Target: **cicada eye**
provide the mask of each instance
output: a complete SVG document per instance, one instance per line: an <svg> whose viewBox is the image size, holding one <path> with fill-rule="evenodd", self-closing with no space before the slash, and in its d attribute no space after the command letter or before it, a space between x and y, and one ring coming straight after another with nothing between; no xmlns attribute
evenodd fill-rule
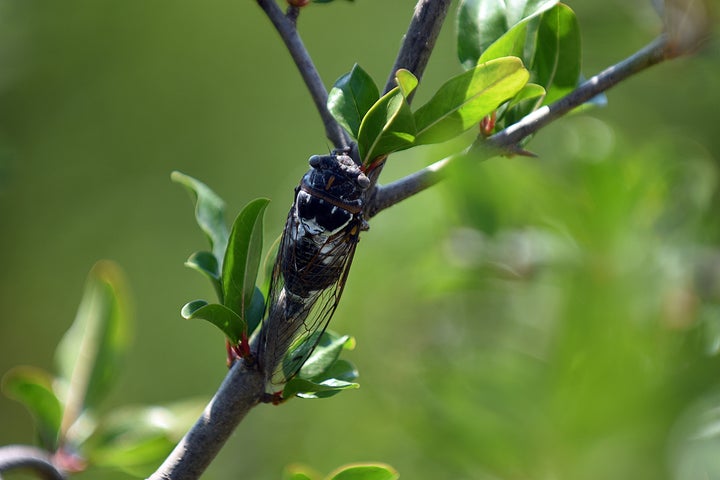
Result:
<svg viewBox="0 0 720 480"><path fill-rule="evenodd" d="M359 187L363 190L367 189L370 185L370 180L365 174L361 173L360 174L357 178L357 183Z"/></svg>
<svg viewBox="0 0 720 480"><path fill-rule="evenodd" d="M312 155L309 159L309 165L314 168L319 168L321 165L322 160L322 156L318 155Z"/></svg>

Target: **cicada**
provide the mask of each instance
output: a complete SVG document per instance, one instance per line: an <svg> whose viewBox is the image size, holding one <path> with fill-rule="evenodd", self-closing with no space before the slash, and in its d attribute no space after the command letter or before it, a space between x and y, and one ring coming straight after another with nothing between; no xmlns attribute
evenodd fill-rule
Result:
<svg viewBox="0 0 720 480"><path fill-rule="evenodd" d="M345 152L335 151L328 155L316 155L309 158L310 169L303 177L295 192L295 198L287 218L273 270L266 306L266 313L257 348L257 358L267 377L266 383L280 385L295 376L312 352L334 313L340 299L361 232L368 228L363 218L363 195L370 185L370 180ZM312 343L297 350L299 354L279 366L291 343L305 341Z"/></svg>

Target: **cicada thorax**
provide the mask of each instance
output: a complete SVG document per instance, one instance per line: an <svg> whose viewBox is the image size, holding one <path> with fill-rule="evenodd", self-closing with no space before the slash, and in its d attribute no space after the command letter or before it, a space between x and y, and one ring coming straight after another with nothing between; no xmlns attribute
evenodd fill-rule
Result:
<svg viewBox="0 0 720 480"><path fill-rule="evenodd" d="M341 257L347 254L348 246L357 242L362 224L362 195L370 182L348 155L335 154L324 156L313 156L310 160L311 170L305 175L296 191L295 200L291 214L292 224L286 233L290 235L289 242L283 242L282 266L285 288L294 295L305 298L336 283L346 269Z"/></svg>
<svg viewBox="0 0 720 480"><path fill-rule="evenodd" d="M306 338L317 342L320 336L315 333L324 331L337 306L361 230L366 229L362 214L364 194L371 182L349 156L341 152L334 152L330 155L312 156L309 161L311 168L303 177L295 192L295 196L282 237L270 287L266 316L258 344L258 359L272 384L282 383L295 375L314 348L315 344L305 349L302 358L292 358L290 364L276 370L291 343Z"/></svg>

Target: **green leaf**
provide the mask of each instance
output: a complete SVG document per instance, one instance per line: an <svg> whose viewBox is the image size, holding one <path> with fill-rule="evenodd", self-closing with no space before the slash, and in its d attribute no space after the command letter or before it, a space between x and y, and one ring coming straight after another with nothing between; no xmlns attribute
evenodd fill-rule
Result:
<svg viewBox="0 0 720 480"><path fill-rule="evenodd" d="M265 299L261 290L257 287L255 287L250 307L246 314L247 331L248 337L252 334L259 325L263 317L265 310Z"/></svg>
<svg viewBox="0 0 720 480"><path fill-rule="evenodd" d="M52 378L48 373L41 370L29 367L16 367L8 372L3 378L2 385L2 390L5 395L23 404L31 414L35 422L39 438L42 446L49 451L53 451L57 449L62 416L62 405L52 389Z"/></svg>
<svg viewBox="0 0 720 480"><path fill-rule="evenodd" d="M396 87L381 98L375 103L362 120L358 135L358 146L363 164L368 164L380 156L408 148L413 145L415 137L415 126L412 113L400 87Z"/></svg>
<svg viewBox="0 0 720 480"><path fill-rule="evenodd" d="M302 358L307 354L307 350L312 348L318 335L322 335L319 342L295 378L289 380L283 391L283 398L289 398L295 395L305 398L324 398L334 395L343 390L360 387L354 381L358 375L357 370L353 364L345 360L338 358L342 350L354 348L355 343L353 338L346 335L342 336L330 331L321 333L317 332L310 336L296 341L290 348L284 359L283 367L291 367L295 365L293 358Z"/></svg>
<svg viewBox="0 0 720 480"><path fill-rule="evenodd" d="M297 464L293 464L285 467L282 476L282 480L320 480L320 475L316 472L310 468L304 465Z"/></svg>
<svg viewBox="0 0 720 480"><path fill-rule="evenodd" d="M328 480L397 480L400 475L395 469L388 465L380 463L375 463L361 464L357 463L344 466L328 475Z"/></svg>
<svg viewBox="0 0 720 480"><path fill-rule="evenodd" d="M497 125L497 129L502 129L516 122L539 107L546 92L544 88L536 84L528 83L508 104L507 108L498 120Z"/></svg>
<svg viewBox="0 0 720 480"><path fill-rule="evenodd" d="M418 85L419 81L409 70L404 69L400 69L396 72L395 79L397 84L400 88L404 97L407 98L415 89Z"/></svg>
<svg viewBox="0 0 720 480"><path fill-rule="evenodd" d="M212 253L204 251L199 251L192 254L185 263L187 267L197 271L207 277L211 282L219 298L223 298L221 279L219 271L219 267L217 259Z"/></svg>
<svg viewBox="0 0 720 480"><path fill-rule="evenodd" d="M354 364L345 359L339 358L328 368L322 372L322 373L315 381L321 380L335 379L353 383L358 377L358 371Z"/></svg>
<svg viewBox="0 0 720 480"><path fill-rule="evenodd" d="M350 342L351 338L348 335L340 336L333 332L325 331L322 335L318 343L298 373L298 377L306 379L314 379L320 375L332 365L338 358L346 343ZM292 357L293 352L289 352ZM306 341L305 344L310 343Z"/></svg>
<svg viewBox="0 0 720 480"><path fill-rule="evenodd" d="M73 424L84 410L96 407L109 391L116 378L130 342L131 317L129 312L128 299L124 276L117 265L108 261L101 261L92 268L85 285L85 290L74 322L61 341L55 353L60 375L60 379L66 389L63 396L65 407L61 435L67 433L67 429Z"/></svg>
<svg viewBox="0 0 720 480"><path fill-rule="evenodd" d="M193 178L178 171L174 171L170 176L173 181L182 185L187 189L195 205L195 215L197 223L201 229L207 236L211 246L211 249L217 260L218 265L222 265L229 235L225 219L225 205L223 200L205 184Z"/></svg>
<svg viewBox="0 0 720 480"><path fill-rule="evenodd" d="M283 390L282 398L290 398L294 396L307 399L326 398L330 397L344 390L359 388L359 384L336 379L328 379L317 383L310 380L295 377L287 382Z"/></svg>
<svg viewBox="0 0 720 480"><path fill-rule="evenodd" d="M527 83L515 97L508 103L508 108L511 108L518 104L532 99L536 99L545 95L546 91L542 86L532 83Z"/></svg>
<svg viewBox="0 0 720 480"><path fill-rule="evenodd" d="M470 70L451 79L443 85L429 101L415 112L415 122L417 130L416 144L438 143L448 140L477 125L482 118L495 110L498 106L518 93L527 82L529 75L519 58L507 57L481 64Z"/></svg>
<svg viewBox="0 0 720 480"><path fill-rule="evenodd" d="M202 412L205 401L191 400L165 406L126 407L112 411L109 415L103 417L97 428L81 447L82 453L94 467L119 469L131 475L143 478L149 476L172 450L175 445Z"/></svg>
<svg viewBox="0 0 720 480"><path fill-rule="evenodd" d="M241 211L234 222L222 268L223 304L236 313L246 322L252 305L258 271L262 256L263 233L262 228L262 216L270 200L260 198L252 201Z"/></svg>
<svg viewBox="0 0 720 480"><path fill-rule="evenodd" d="M236 313L223 305L217 304L209 304L203 300L195 300L184 305L181 311L181 315L186 319L202 319L207 321L219 328L233 345L238 344L241 340L243 331L245 331L246 325L242 318Z"/></svg>
<svg viewBox="0 0 720 480"><path fill-rule="evenodd" d="M537 36L537 47L532 66L534 77L533 81L544 87L548 91L543 103L548 104L562 97L574 89L577 85L580 77L581 63L581 41L578 21L572 9L563 4L558 4L540 17L540 23Z"/></svg>
<svg viewBox="0 0 720 480"><path fill-rule="evenodd" d="M335 83L329 92L327 104L328 109L333 116L353 137L357 139L362 119L368 111L379 98L379 90L370 76L359 65L355 64L350 72L340 77Z"/></svg>
<svg viewBox="0 0 720 480"><path fill-rule="evenodd" d="M469 69L475 66L486 49L517 24L526 19L535 16L556 4L558 0L521 0L510 2L502 0L463 0L459 6L457 20L457 41L458 57L465 68ZM512 53L508 52L501 56L515 55L519 46L514 43L520 36L506 39L507 43L512 46Z"/></svg>

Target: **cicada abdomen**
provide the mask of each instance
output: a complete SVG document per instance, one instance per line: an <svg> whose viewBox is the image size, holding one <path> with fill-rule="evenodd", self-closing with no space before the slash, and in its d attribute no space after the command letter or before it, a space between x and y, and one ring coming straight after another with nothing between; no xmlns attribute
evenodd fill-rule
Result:
<svg viewBox="0 0 720 480"><path fill-rule="evenodd" d="M362 216L363 194L370 184L369 179L347 154L334 151L331 155L313 156L309 161L311 168L303 177L295 192L295 198L284 229L273 271L264 322L257 345L257 358L270 383L281 384L293 377L306 361L329 322L338 304L361 231L367 228ZM291 342L306 339L314 344L300 350L303 354L278 368Z"/></svg>

